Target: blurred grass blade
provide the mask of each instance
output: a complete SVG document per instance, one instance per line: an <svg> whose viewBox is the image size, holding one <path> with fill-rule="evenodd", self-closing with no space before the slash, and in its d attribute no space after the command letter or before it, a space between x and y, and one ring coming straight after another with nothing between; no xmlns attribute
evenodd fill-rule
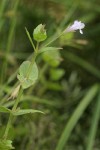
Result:
<svg viewBox="0 0 100 150"><path fill-rule="evenodd" d="M52 107L56 107L54 108L58 107L62 107L62 103L58 101L58 98L56 101L56 99L53 101L52 101L49 99L40 98L35 96L26 95L22 97L20 101L21 102L27 102L25 101L36 103L47 105ZM14 102L15 101L8 101L4 104L3 105L3 106L8 107L9 107L13 106Z"/></svg>
<svg viewBox="0 0 100 150"><path fill-rule="evenodd" d="M76 8L77 10L78 4L75 0L75 2L72 0L71 4L72 2L72 7L70 8L69 9L63 20L61 22L59 26L59 29L64 30L64 28L68 22L75 12ZM55 33L55 34L47 39L46 42L45 41L42 45L43 47L49 45L51 43L51 41L58 38L58 32ZM77 1L78 1L79 0L77 0ZM67 4L66 3L66 5L67 5ZM48 43L49 43L49 44L48 44Z"/></svg>
<svg viewBox="0 0 100 150"><path fill-rule="evenodd" d="M63 29L64 27L68 22L71 18L75 12L78 6L79 5L78 0L74 1L72 1L72 7L69 8L68 12L65 16L63 20L62 20L60 25L59 28Z"/></svg>
<svg viewBox="0 0 100 150"><path fill-rule="evenodd" d="M84 97L79 104L75 110L71 117L67 123L63 132L57 145L56 150L63 150L64 147L70 136L73 129L80 118L85 110L89 104L93 99L96 95L98 91L99 87L97 84L93 86L92 86Z"/></svg>
<svg viewBox="0 0 100 150"><path fill-rule="evenodd" d="M65 51L67 52L65 54L64 52L64 57L77 64L89 72L95 76L100 79L100 73L99 69L98 69L86 61L81 58L70 52Z"/></svg>
<svg viewBox="0 0 100 150"><path fill-rule="evenodd" d="M96 104L93 117L92 121L89 135L87 143L87 147L86 150L93 150L93 147L96 134L98 128L98 124L100 117L100 94L99 94Z"/></svg>
<svg viewBox="0 0 100 150"><path fill-rule="evenodd" d="M7 67L8 63L7 58L9 53L10 53L12 46L13 39L15 31L16 23L17 21L15 16L13 16L11 22L9 33L6 46L6 51L4 60L2 66L3 70L2 68L1 78L1 82L2 84L5 79L7 71ZM13 7L12 11L16 14L18 5L19 4L19 0L16 0Z"/></svg>
<svg viewBox="0 0 100 150"><path fill-rule="evenodd" d="M3 26L4 20L2 18L3 13L7 2L7 0L2 0L2 2L0 2L0 32Z"/></svg>
<svg viewBox="0 0 100 150"><path fill-rule="evenodd" d="M11 51L11 49L13 38L15 31L16 24L17 20L16 21L17 16L13 16L11 22L9 33L8 37L7 46L6 48L7 54ZM12 10L14 14L16 14L19 2L19 0L16 0L15 2Z"/></svg>
<svg viewBox="0 0 100 150"><path fill-rule="evenodd" d="M2 0L0 3L0 18L1 18L4 11L4 10L7 0Z"/></svg>

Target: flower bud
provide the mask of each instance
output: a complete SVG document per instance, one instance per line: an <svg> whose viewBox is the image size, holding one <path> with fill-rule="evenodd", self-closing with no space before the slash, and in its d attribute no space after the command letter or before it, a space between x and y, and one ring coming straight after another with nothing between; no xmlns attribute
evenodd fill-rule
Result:
<svg viewBox="0 0 100 150"><path fill-rule="evenodd" d="M39 25L34 29L33 36L34 40L36 40L38 42L44 41L47 37L46 31L44 27L46 26L41 24Z"/></svg>

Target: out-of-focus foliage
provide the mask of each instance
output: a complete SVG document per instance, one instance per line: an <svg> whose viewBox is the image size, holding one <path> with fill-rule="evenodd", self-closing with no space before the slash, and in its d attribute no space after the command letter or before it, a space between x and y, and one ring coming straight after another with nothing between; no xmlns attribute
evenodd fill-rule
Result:
<svg viewBox="0 0 100 150"><path fill-rule="evenodd" d="M17 79L16 77L18 68L22 62L30 57L33 52L31 45L29 42L25 32L25 26L32 36L34 28L39 24L46 24L46 31L48 36L47 40L43 44L47 43L58 35L70 24L74 22L74 20L80 20L85 23L86 26L83 31L84 35L81 35L77 32L69 33L63 36L50 46L60 47L64 50L56 50L50 53L48 51L40 54L40 56L36 59L39 66L39 79L34 86L25 91L21 100L20 107L25 109L30 108L42 110L46 115L36 114L17 118L10 132L9 136L11 140L14 140L14 147L19 150L55 150L55 149L59 150L59 140L62 134L65 130L64 129L72 115L72 123L74 123L73 129L69 136L68 141L66 141L67 135L64 136L65 144L61 143L64 147L65 150L98 150L100 149L100 132L98 127L100 124L98 114L100 113L100 109L98 101L100 100L100 96L98 96L99 91L95 84L99 84L100 80L100 31L100 0L83 0L85 1L77 0L20 0L1 0L0 3L0 63L1 67L0 76L0 105L6 106L11 108L14 102L13 100L8 100L15 86ZM2 137L7 121L8 116L4 114L0 116L0 137ZM78 108L78 119L73 118L72 114L75 114L76 108ZM88 105L83 105L83 101L84 99L89 101ZM86 98L89 93L90 97ZM92 149L90 149L92 144L93 144Z"/></svg>

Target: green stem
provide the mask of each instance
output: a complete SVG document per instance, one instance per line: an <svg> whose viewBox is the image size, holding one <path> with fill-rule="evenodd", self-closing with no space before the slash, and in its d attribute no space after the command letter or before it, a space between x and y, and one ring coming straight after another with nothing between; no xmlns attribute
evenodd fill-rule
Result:
<svg viewBox="0 0 100 150"><path fill-rule="evenodd" d="M35 51L38 52L39 47L39 43L38 41L36 47Z"/></svg>
<svg viewBox="0 0 100 150"><path fill-rule="evenodd" d="M12 114L10 114L7 125L5 131L4 135L4 139L7 139L8 133L11 126L12 121L13 117ZM19 102L21 98L23 91L22 87L20 87L19 93L17 98L12 109L12 111L15 111L17 108ZM27 79L29 77L31 70L36 58L37 54L37 52L35 52L32 59L31 64L30 64L27 76Z"/></svg>
<svg viewBox="0 0 100 150"><path fill-rule="evenodd" d="M19 93L17 98L12 109L12 111L15 111L21 98L23 91L22 87L20 87Z"/></svg>
<svg viewBox="0 0 100 150"><path fill-rule="evenodd" d="M34 63L38 53L36 52L34 52L34 54L32 58L31 63L28 69L28 71L26 77L28 79L31 71L32 69L32 67Z"/></svg>
<svg viewBox="0 0 100 150"><path fill-rule="evenodd" d="M26 33L32 46L35 52L35 49L36 51L35 46L29 33L26 27L25 26Z"/></svg>
<svg viewBox="0 0 100 150"><path fill-rule="evenodd" d="M8 135L9 129L10 129L13 117L12 114L10 114L7 125L5 131L3 138L6 140Z"/></svg>
<svg viewBox="0 0 100 150"><path fill-rule="evenodd" d="M26 78L29 78L30 73L32 69L32 67L38 54L38 47L39 47L39 43L37 42L37 46L36 46L36 49L34 49L35 51L30 64L31 63L28 70L28 72ZM8 122L6 127L6 129L5 128L4 139L7 139L8 133L12 123L13 115L10 113L9 119L8 119ZM19 90L18 96L15 102L13 108L12 108L12 111L16 111L19 102L21 98L23 91L22 87L21 86ZM26 28L27 34L29 35L28 37L29 37L29 39L31 39L30 36ZM33 48L35 48L34 45ZM31 41L30 41L31 42ZM32 43L31 43L32 44Z"/></svg>
<svg viewBox="0 0 100 150"><path fill-rule="evenodd" d="M65 33L63 32L54 38L49 42L45 45L43 46L46 47L55 41Z"/></svg>
<svg viewBox="0 0 100 150"><path fill-rule="evenodd" d="M31 71L32 69L32 67L38 54L39 44L39 43L38 41L35 49L34 47L34 53L32 58L31 63L28 69L28 71L26 77L28 79ZM29 39L32 40L29 33L27 29L26 28L26 32L27 34Z"/></svg>
<svg viewBox="0 0 100 150"><path fill-rule="evenodd" d="M6 139L7 139L8 133L12 123L13 117L14 116L10 113L7 125L5 131L3 138ZM12 109L12 111L15 111L17 108L19 102L21 98L21 96L23 92L23 90L21 86L19 92L19 93L17 98Z"/></svg>
<svg viewBox="0 0 100 150"><path fill-rule="evenodd" d="M32 69L32 67L38 54L39 43L37 41L37 45L36 48L35 48L29 33L27 30L26 28L26 30L27 34L30 41L34 49L34 51L35 51L30 64L26 78L29 78L30 73ZM10 114L7 125L5 131L3 138L4 136L4 139L7 139L8 133L12 123L13 117L13 116L10 112ZM12 109L12 111L16 111L17 107L22 95L23 91L22 87L20 87L17 99L16 100Z"/></svg>

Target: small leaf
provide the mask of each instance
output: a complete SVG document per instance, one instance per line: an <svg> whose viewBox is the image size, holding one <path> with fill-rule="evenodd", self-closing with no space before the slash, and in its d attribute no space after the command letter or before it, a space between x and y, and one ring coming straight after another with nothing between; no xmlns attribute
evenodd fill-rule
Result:
<svg viewBox="0 0 100 150"><path fill-rule="evenodd" d="M57 81L57 80L61 79L61 78L64 74L65 73L64 69L51 69L50 72L50 76L51 80Z"/></svg>
<svg viewBox="0 0 100 150"><path fill-rule="evenodd" d="M21 65L19 69L19 75L18 73L17 77L19 80L24 90L25 89L29 87L35 83L38 78L38 69L36 63L33 64L32 68L28 77L27 76L28 70L29 72L29 68L31 64L31 62L29 61L24 61Z"/></svg>
<svg viewBox="0 0 100 150"><path fill-rule="evenodd" d="M39 25L34 29L33 36L34 40L36 40L38 42L44 41L47 37L46 30L43 28L46 26L41 24Z"/></svg>
<svg viewBox="0 0 100 150"><path fill-rule="evenodd" d="M47 88L51 90L58 91L62 91L62 87L59 83L55 82L49 82L48 80L47 84Z"/></svg>
<svg viewBox="0 0 100 150"><path fill-rule="evenodd" d="M3 106L0 106L0 112L5 113L11 113L11 110Z"/></svg>
<svg viewBox="0 0 100 150"><path fill-rule="evenodd" d="M46 51L59 50L63 48L57 47L43 47L45 48L41 48L39 52L40 53L46 52Z"/></svg>
<svg viewBox="0 0 100 150"><path fill-rule="evenodd" d="M13 112L13 115L18 116L18 115L22 115L30 113L40 113L44 114L44 112L38 110L30 109L23 109L19 110L15 111L17 112Z"/></svg>
<svg viewBox="0 0 100 150"><path fill-rule="evenodd" d="M53 67L57 67L60 63L61 59L60 53L57 49L57 51L52 51L54 50L50 51L47 51L41 55L43 55L43 57L44 61L48 63L49 65Z"/></svg>
<svg viewBox="0 0 100 150"><path fill-rule="evenodd" d="M0 150L11 150L15 148L12 146L12 141L10 140L4 140L0 139Z"/></svg>

